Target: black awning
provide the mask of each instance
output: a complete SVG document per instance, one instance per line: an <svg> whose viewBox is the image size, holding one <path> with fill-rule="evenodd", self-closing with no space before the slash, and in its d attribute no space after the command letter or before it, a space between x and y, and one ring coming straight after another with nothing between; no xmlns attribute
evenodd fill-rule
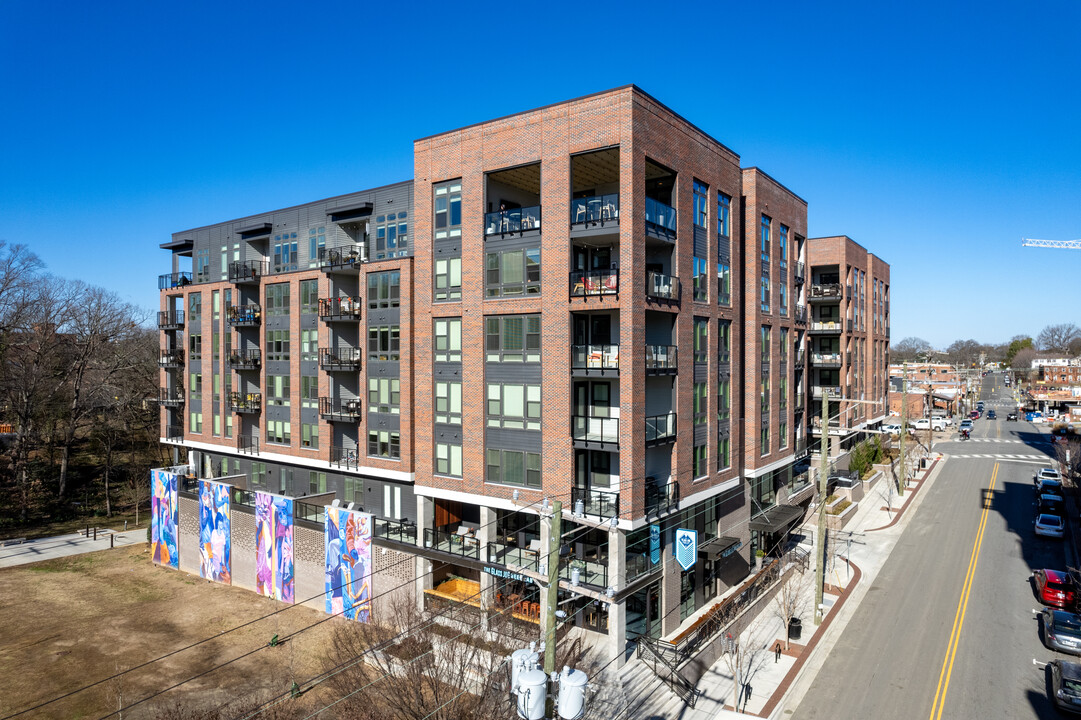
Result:
<svg viewBox="0 0 1081 720"><path fill-rule="evenodd" d="M174 253L181 254L185 251L189 252L193 249L194 241L189 238L187 239L183 239L173 240L159 245L160 249L172 250Z"/></svg>
<svg viewBox="0 0 1081 720"><path fill-rule="evenodd" d="M726 557L743 545L739 538L724 536L719 537L713 538L698 546L698 553L706 556L708 560L714 560L720 557Z"/></svg>
<svg viewBox="0 0 1081 720"><path fill-rule="evenodd" d="M749 528L756 531L774 533L785 530L803 516L804 509L800 506L782 505L776 505L767 509L760 514L752 517L749 523Z"/></svg>
<svg viewBox="0 0 1081 720"><path fill-rule="evenodd" d="M373 202L366 200L362 200L327 208L325 213L335 222L343 221L371 215L374 208Z"/></svg>
<svg viewBox="0 0 1081 720"><path fill-rule="evenodd" d="M253 222L235 228L234 232L244 236L256 236L269 235L273 227L271 223L263 221Z"/></svg>

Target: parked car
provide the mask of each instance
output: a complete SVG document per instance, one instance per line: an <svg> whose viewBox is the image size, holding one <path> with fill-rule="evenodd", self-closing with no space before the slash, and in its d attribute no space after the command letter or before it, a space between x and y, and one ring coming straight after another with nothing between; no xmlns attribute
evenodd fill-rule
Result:
<svg viewBox="0 0 1081 720"><path fill-rule="evenodd" d="M1009 412L1006 418L1007 421L1017 421L1018 417L1017 413L1013 412Z"/></svg>
<svg viewBox="0 0 1081 720"><path fill-rule="evenodd" d="M1048 664L1051 670L1051 686L1052 698L1056 706L1061 710L1074 713L1081 713L1081 664L1061 659L1057 659Z"/></svg>
<svg viewBox="0 0 1081 720"><path fill-rule="evenodd" d="M1063 518L1057 515L1043 513L1037 516L1035 523L1035 534L1038 536L1061 539L1064 534L1064 523Z"/></svg>
<svg viewBox="0 0 1081 720"><path fill-rule="evenodd" d="M1033 574L1038 600L1045 605L1061 608L1074 608L1076 593L1075 584L1069 574L1063 571L1048 569L1037 569Z"/></svg>
<svg viewBox="0 0 1081 720"><path fill-rule="evenodd" d="M901 433L902 429L901 425L897 423L889 423L881 426L881 431L888 434L893 435L898 435Z"/></svg>
<svg viewBox="0 0 1081 720"><path fill-rule="evenodd" d="M1040 618L1044 634L1044 643L1050 649L1077 655L1081 655L1081 617L1072 612L1046 607L1040 613Z"/></svg>
<svg viewBox="0 0 1081 720"><path fill-rule="evenodd" d="M1033 481L1038 494L1042 494L1048 492L1052 492L1057 494L1061 494L1062 481L1061 474L1052 468L1042 468L1033 476Z"/></svg>
<svg viewBox="0 0 1081 720"><path fill-rule="evenodd" d="M938 430L945 430L945 423L942 418L934 417L932 418L920 418L910 422L910 427L916 430L925 430L929 429Z"/></svg>
<svg viewBox="0 0 1081 720"><path fill-rule="evenodd" d="M987 419L992 420L996 419L997 417L996 412L994 409L990 409L987 413Z"/></svg>
<svg viewBox="0 0 1081 720"><path fill-rule="evenodd" d="M1040 495L1037 505L1037 513L1056 515L1061 517L1065 517L1065 507L1064 498L1060 495L1048 492Z"/></svg>

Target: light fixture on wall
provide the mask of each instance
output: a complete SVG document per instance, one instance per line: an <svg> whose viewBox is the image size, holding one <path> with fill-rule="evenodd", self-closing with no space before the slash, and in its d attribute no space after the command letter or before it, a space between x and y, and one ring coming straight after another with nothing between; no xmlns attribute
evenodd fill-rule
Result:
<svg viewBox="0 0 1081 720"><path fill-rule="evenodd" d="M519 498L519 490L515 489L512 494L512 499L516 504Z"/></svg>

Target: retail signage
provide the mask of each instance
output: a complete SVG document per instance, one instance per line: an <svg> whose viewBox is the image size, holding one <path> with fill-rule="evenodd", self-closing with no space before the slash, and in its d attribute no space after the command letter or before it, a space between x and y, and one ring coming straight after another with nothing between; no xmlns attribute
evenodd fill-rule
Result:
<svg viewBox="0 0 1081 720"><path fill-rule="evenodd" d="M660 562L660 527L657 523L650 526L650 559L652 564L655 565Z"/></svg>
<svg viewBox="0 0 1081 720"><path fill-rule="evenodd" d="M495 577L513 580L521 582L529 579L520 574L500 568L491 566L484 566L482 571Z"/></svg>
<svg viewBox="0 0 1081 720"><path fill-rule="evenodd" d="M737 552L741 549L743 545L741 540L734 545L725 550L721 553L721 557L727 558Z"/></svg>
<svg viewBox="0 0 1081 720"><path fill-rule="evenodd" d="M679 565L686 571L695 565L697 558L697 531L685 529L677 529L675 533L675 556Z"/></svg>

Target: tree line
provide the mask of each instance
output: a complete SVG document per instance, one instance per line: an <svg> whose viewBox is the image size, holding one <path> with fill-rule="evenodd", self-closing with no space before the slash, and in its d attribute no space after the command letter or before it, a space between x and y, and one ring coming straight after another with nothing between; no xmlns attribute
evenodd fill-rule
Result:
<svg viewBox="0 0 1081 720"><path fill-rule="evenodd" d="M955 341L943 351L935 350L928 341L914 336L906 337L891 346L891 363L924 361L929 359L967 367L978 366L981 362L1001 362L1010 367L1029 368L1039 352L1074 357L1081 355L1081 328L1071 323L1049 325L1043 328L1035 338L1027 335L1016 335L1006 342L997 344L983 344L971 339Z"/></svg>
<svg viewBox="0 0 1081 720"><path fill-rule="evenodd" d="M148 469L163 459L158 443L157 368L158 335L156 329L147 326L150 313L97 286L48 274L41 260L25 246L0 242L0 426L0 525L18 525L70 517L77 511L76 500L110 516L117 500L130 506L145 499Z"/></svg>

